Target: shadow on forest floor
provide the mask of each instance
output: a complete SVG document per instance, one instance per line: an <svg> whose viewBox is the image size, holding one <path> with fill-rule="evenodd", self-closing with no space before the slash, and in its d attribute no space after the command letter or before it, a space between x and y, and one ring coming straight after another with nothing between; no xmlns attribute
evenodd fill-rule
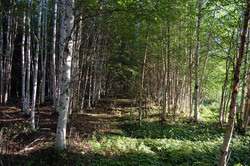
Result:
<svg viewBox="0 0 250 166"><path fill-rule="evenodd" d="M197 123L179 115L174 123L170 114L166 122L160 121L159 110L148 110L148 118L143 119L143 124L140 128L136 121L130 122L130 117L135 121L138 115L134 102L131 104L129 99L115 99L105 98L96 103L95 107L83 111L75 110L69 119L67 135L68 147L67 151L58 151L55 147L55 136L57 121L57 115L52 113L51 103L46 103L37 109L36 115L37 127L37 132L31 133L29 130L30 126L29 117L23 115L20 102L13 102L6 106L0 106L0 125L3 130L3 140L1 145L5 147L0 150L0 165L105 165L216 165L219 148L225 132L225 129L212 122L203 122ZM249 160L248 156L249 152L249 137L234 137L233 142L233 149L229 163L231 165L238 163L248 164Z"/></svg>

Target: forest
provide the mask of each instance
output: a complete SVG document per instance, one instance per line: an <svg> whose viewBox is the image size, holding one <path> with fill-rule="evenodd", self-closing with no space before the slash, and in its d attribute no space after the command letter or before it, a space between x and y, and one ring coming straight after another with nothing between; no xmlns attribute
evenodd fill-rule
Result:
<svg viewBox="0 0 250 166"><path fill-rule="evenodd" d="M0 166L8 165L49 165L53 166L62 165L70 166L95 165L167 165L227 166L250 166L250 133L249 129L250 109L250 72L249 43L250 0L0 0Z"/></svg>

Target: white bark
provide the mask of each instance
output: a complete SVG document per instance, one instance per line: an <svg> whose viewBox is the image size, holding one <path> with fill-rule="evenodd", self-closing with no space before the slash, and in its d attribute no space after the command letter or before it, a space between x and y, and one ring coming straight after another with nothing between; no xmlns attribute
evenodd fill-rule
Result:
<svg viewBox="0 0 250 166"><path fill-rule="evenodd" d="M66 33L67 39L65 42L65 46L64 50L62 68L62 94L60 98L60 104L58 121L56 137L56 145L61 149L66 149L66 132L67 120L69 104L70 96L70 92L71 68L71 64L73 48L73 43L71 31L72 31L73 25L74 20L73 11L74 0L70 1L68 1L64 0L63 2L65 5L66 12L65 17L64 25L63 25L66 29ZM62 34L60 35L64 36L66 35Z"/></svg>
<svg viewBox="0 0 250 166"><path fill-rule="evenodd" d="M8 75L9 77L9 71L10 73L9 68L10 70L9 64L10 66L11 50L12 38L10 30L11 30L11 18L10 13L11 15L11 9L9 9L8 14L8 18L7 23L8 21L7 37L6 37L7 39L6 50L5 67L5 83L4 88L5 86L4 91L4 104L6 104L8 100L9 79Z"/></svg>
<svg viewBox="0 0 250 166"><path fill-rule="evenodd" d="M196 121L200 120L200 116L199 103L200 105L199 98L199 84L198 80L199 76L199 60L200 52L199 54L200 48L200 28L201 14L201 10L202 0L199 0L198 3L198 7L199 13L198 18L197 35L197 50L195 62L195 86L194 91L195 89L194 93L195 97L195 104L194 117Z"/></svg>
<svg viewBox="0 0 250 166"><path fill-rule="evenodd" d="M41 27L41 14L42 10L41 9L43 1L44 0L41 0L40 3L38 10L39 10L38 13L39 13L38 18L38 40L36 44L36 51L34 59L34 64L33 81L33 91L31 103L31 130L34 131L35 131L35 107L36 101L37 85L37 81L38 65L39 53L40 49L40 45L41 33L40 35Z"/></svg>
<svg viewBox="0 0 250 166"><path fill-rule="evenodd" d="M53 31L52 48L52 82L53 98L53 104L54 110L55 112L56 104L56 66L55 62L56 54L56 40L57 24L57 6L58 0L55 0L54 9L54 16L53 25L54 23Z"/></svg>
<svg viewBox="0 0 250 166"><path fill-rule="evenodd" d="M26 19L26 13L24 10L23 17L23 29L22 44L22 92L23 108L24 114L26 114L25 109L26 111L25 107L26 109L25 94L25 74L26 76L25 68L25 38L26 34L25 31L26 27L25 29Z"/></svg>
<svg viewBox="0 0 250 166"><path fill-rule="evenodd" d="M27 41L27 62L26 71L27 69L26 74L26 91L25 104L26 106L24 111L28 116L30 109L30 76L31 60L31 56L30 58L31 50L31 36L30 19L30 10L27 14L27 24L28 28ZM31 5L30 2L29 3L28 1L29 5Z"/></svg>

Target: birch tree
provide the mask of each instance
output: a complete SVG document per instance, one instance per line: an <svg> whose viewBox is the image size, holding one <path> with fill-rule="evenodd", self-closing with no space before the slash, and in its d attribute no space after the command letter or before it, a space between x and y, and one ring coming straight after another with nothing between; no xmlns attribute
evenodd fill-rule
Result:
<svg viewBox="0 0 250 166"><path fill-rule="evenodd" d="M26 67L26 78L25 99L25 106L24 111L26 115L29 115L30 113L30 85L31 65L31 25L30 27L31 23L31 4L33 3L28 1L30 0L27 0L29 8L28 10L27 17L27 25L28 29L27 36L27 46L26 50L27 54Z"/></svg>
<svg viewBox="0 0 250 166"><path fill-rule="evenodd" d="M25 23L26 25L26 13L24 8L23 17L23 29L22 44L22 60L21 58L22 64L21 62L22 68L22 90L21 94L22 92L23 108L24 114L28 114L24 111L26 110L25 107L26 109L25 94L25 78L26 74L25 67L25 44L26 34L25 32L26 28Z"/></svg>
<svg viewBox="0 0 250 166"><path fill-rule="evenodd" d="M237 123L238 126L237 127L240 132L243 133L243 120L244 108L244 104L246 92L247 74L247 69L248 65L247 67L248 61L248 47L249 43L248 42L246 49L245 58L244 65L243 80L242 78L243 82L242 91L242 96L239 108L239 121ZM249 37L249 33L248 31L248 35Z"/></svg>
<svg viewBox="0 0 250 166"><path fill-rule="evenodd" d="M53 102L54 112L56 109L56 65L55 61L56 55L56 40L57 24L57 6L58 0L55 0L54 5L54 11L53 26L53 30L52 47L52 82L53 98Z"/></svg>
<svg viewBox="0 0 250 166"><path fill-rule="evenodd" d="M41 17L43 0L41 0L40 3L38 10L38 31L36 47L36 51L34 59L34 63L33 80L33 90L31 104L31 130L34 131L35 131L35 110L36 100L37 86L37 82L38 66L39 54L40 50L40 46L41 32L40 34L41 28Z"/></svg>
<svg viewBox="0 0 250 166"><path fill-rule="evenodd" d="M12 28L12 19L11 17L12 11L11 7L8 11L7 22L8 26L7 24L8 30L7 28L7 33L6 50L5 67L5 74L4 91L4 104L6 104L8 100L8 98L9 92L8 94L9 88L9 81L10 77L9 79L10 65L11 56L12 40L11 30ZM12 0L10 2L11 5L12 1Z"/></svg>
<svg viewBox="0 0 250 166"><path fill-rule="evenodd" d="M221 166L226 166L227 164L228 156L228 152L232 136L234 127L235 116L236 112L236 106L238 90L239 82L239 77L241 66L245 48L245 42L248 30L249 23L250 5L250 1L248 1L247 4L247 8L245 12L245 16L244 21L242 34L241 39L241 44L239 50L239 56L237 59L234 75L232 90L233 89L231 100L229 118L227 128L223 143L220 149L218 165Z"/></svg>
<svg viewBox="0 0 250 166"><path fill-rule="evenodd" d="M198 13L197 30L197 46L196 50L197 49L195 61L195 85L194 90L195 104L194 117L197 122L200 118L199 101L200 100L199 97L199 84L198 80L199 76L199 64L200 48L200 28L201 16L201 12L202 0L198 0Z"/></svg>
<svg viewBox="0 0 250 166"><path fill-rule="evenodd" d="M71 63L73 48L73 43L72 36L73 38L72 30L74 21L73 10L74 0L71 1L63 0L63 5L65 10L66 10L65 14L65 18L63 26L66 28L66 34L61 34L61 37L67 37L65 41L65 47L63 51L62 73L62 94L60 98L60 104L58 122L56 136L56 145L61 149L66 149L66 132L67 120L69 105L70 96L70 92L71 68Z"/></svg>

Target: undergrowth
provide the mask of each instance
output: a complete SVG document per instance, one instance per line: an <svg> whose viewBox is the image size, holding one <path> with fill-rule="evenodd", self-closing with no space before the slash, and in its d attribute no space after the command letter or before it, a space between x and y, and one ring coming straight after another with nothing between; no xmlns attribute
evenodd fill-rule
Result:
<svg viewBox="0 0 250 166"><path fill-rule="evenodd" d="M129 121L130 115L129 111L124 111L125 121L123 125L115 126L106 130L104 127L102 130L95 132L88 138L80 138L81 141L77 140L77 144L71 139L71 144L67 151L60 152L51 146L43 148L43 159L41 159L41 155L30 155L29 164L27 165L34 165L36 160L36 156L40 157L40 165L55 165L59 164L66 165L121 165L160 165L164 166L179 165L185 166L192 165L199 165L208 166L217 165L219 153L219 149L223 141L225 133L225 127L219 126L216 120L217 112L205 107L201 109L201 116L202 118L200 122L195 122L191 120L183 115L179 115L174 119L172 115L168 115L167 121L163 121L159 118L160 110L148 110L148 118L144 118L141 128L136 120L136 113L132 114L134 121ZM250 153L249 147L250 143L250 136L239 136L234 132L230 148L230 159L228 165L250 165L248 156ZM56 162L59 158L61 162Z"/></svg>

